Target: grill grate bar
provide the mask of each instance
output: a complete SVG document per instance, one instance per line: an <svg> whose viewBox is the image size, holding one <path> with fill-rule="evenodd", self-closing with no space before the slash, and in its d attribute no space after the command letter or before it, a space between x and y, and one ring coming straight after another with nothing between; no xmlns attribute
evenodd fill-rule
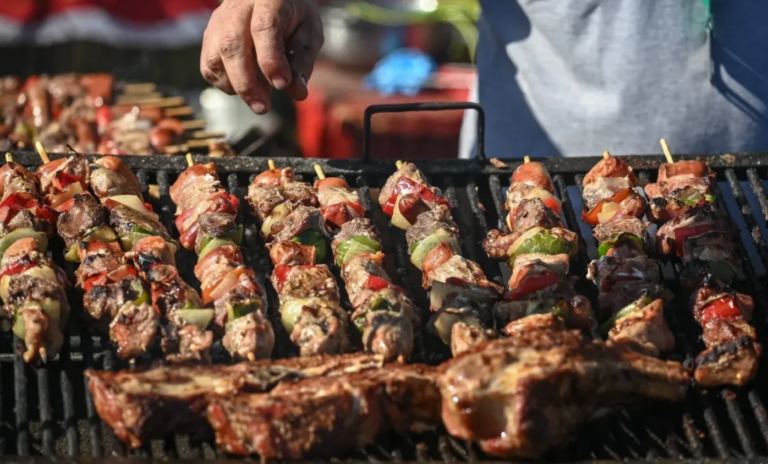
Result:
<svg viewBox="0 0 768 464"><path fill-rule="evenodd" d="M53 423L52 412L50 404L49 371L48 367L41 367L36 370L37 379L39 419L41 424L42 446L41 451L44 456L50 457L54 455L53 436Z"/></svg>
<svg viewBox="0 0 768 464"><path fill-rule="evenodd" d="M756 169L752 168L747 170L747 177L749 181L751 189L755 195L763 213L764 218L768 219L768 196L763 186L762 182Z"/></svg>
<svg viewBox="0 0 768 464"><path fill-rule="evenodd" d="M504 212L506 203L503 194L499 175L491 175L489 178L489 186L496 210L498 213L498 229L503 232L508 230L505 219Z"/></svg>
<svg viewBox="0 0 768 464"><path fill-rule="evenodd" d="M756 456L756 454L751 437L748 431L743 414L739 408L736 402L734 393L727 389L722 391L721 395L725 402L729 417L734 425L736 431L743 450L745 457L750 458Z"/></svg>
<svg viewBox="0 0 768 464"><path fill-rule="evenodd" d="M72 387L72 383L70 375L73 370L71 359L71 347L68 341L64 347L61 355L62 365L60 373L60 385L62 396L64 419L64 426L67 444L67 457L73 457L77 456L78 450L78 438L77 421L75 415L74 393ZM81 331L81 340L86 337Z"/></svg>
<svg viewBox="0 0 768 464"><path fill-rule="evenodd" d="M726 169L725 174L733 195L740 209L741 214L744 218L748 228L749 235L754 243L761 258L763 265L768 269L768 245L763 237L752 209L741 186L737 176L733 169ZM762 190L762 185L759 186Z"/></svg>
<svg viewBox="0 0 768 464"><path fill-rule="evenodd" d="M762 401L757 392L753 390L749 392L748 396L749 402L753 411L761 433L766 444L768 444L768 414Z"/></svg>
<svg viewBox="0 0 768 464"><path fill-rule="evenodd" d="M88 429L88 436L91 453L91 457L97 458L103 456L103 449L100 435L101 427L101 420L96 411L92 395L88 387L88 379L83 377L86 406L86 410ZM83 355L86 364L86 368L96 368L92 343L94 342L91 336L81 337Z"/></svg>
<svg viewBox="0 0 768 464"><path fill-rule="evenodd" d="M29 435L29 423L27 397L27 388L28 380L26 374L26 365L21 355L23 348L23 342L14 335L14 346L15 350L14 363L15 407L17 442L17 447L16 451L18 456L28 456L30 452Z"/></svg>

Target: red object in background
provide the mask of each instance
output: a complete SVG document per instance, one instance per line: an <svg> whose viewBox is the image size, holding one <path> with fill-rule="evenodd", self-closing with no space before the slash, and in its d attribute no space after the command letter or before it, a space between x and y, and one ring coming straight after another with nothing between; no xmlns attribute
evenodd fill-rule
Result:
<svg viewBox="0 0 768 464"><path fill-rule="evenodd" d="M297 129L299 142L305 157L316 158L356 158L362 156L363 122L364 110L371 105L437 101L435 102L467 101L471 83L474 78L474 69L455 66L445 66L439 69L433 79L436 85L447 88L425 90L415 97L401 96L382 96L376 92L363 89L361 83L363 75L340 70L319 62L309 83L309 97L297 105ZM456 158L458 154L458 140L464 111L441 111L436 112L385 113L375 115L372 119L371 157L389 159Z"/></svg>
<svg viewBox="0 0 768 464"><path fill-rule="evenodd" d="M48 0L44 2L37 0L8 0L0 2L0 15L10 20L27 23L42 21L48 17L60 14L91 10L103 10L111 15L130 22L139 23L156 23L190 13L210 11L218 6L218 0L133 0L129 1L121 0Z"/></svg>

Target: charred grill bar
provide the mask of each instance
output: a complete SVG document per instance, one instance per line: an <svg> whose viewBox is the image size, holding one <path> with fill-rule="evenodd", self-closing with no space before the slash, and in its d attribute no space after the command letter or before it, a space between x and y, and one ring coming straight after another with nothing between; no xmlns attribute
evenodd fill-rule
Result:
<svg viewBox="0 0 768 464"><path fill-rule="evenodd" d="M86 366L114 371L128 366L116 356L107 337L91 336L83 324L70 324L60 357L34 372L14 352L14 342L9 331L0 334L0 456L44 455L65 457L127 455L150 458L223 458L209 442L199 446L200 441L186 435L146 444L141 450L126 452L109 428L104 428L96 415L81 373ZM684 403L671 406L627 409L589 423L562 452L550 458L559 461L581 459L652 459L752 457L768 455L768 417L765 406L768 378L762 365L755 379L743 389L691 389ZM768 313L763 294L768 257L765 223L768 212L768 200L763 179L767 179L768 154L746 154L733 157L702 157L717 173L721 195L717 207L728 212L739 225L742 239L737 247L746 279L735 282L738 290L754 296L757 339L764 344L764 331L760 323ZM478 262L491 280L499 274L499 267L485 258L479 240L504 217L502 188L509 186L509 176L519 162L502 169L472 161L452 161L441 164L417 163L434 184L442 189L453 207L454 217L465 240L463 252ZM375 200L379 189L394 169L393 163L320 161L327 176L343 176L360 192L361 200L381 234L386 268L390 276L413 296L415 304L426 311L428 296L421 288L421 276L410 265L403 234L391 229ZM394 431L379 437L378 442L348 456L353 460L431 460L456 461L488 459L478 448L440 432L410 435ZM186 167L184 159L134 157L125 160L135 171L146 194L148 184L159 184L161 199L152 203L174 239L179 236L170 223L175 208L168 195L169 186ZM567 229L578 231L582 201L576 188L576 174L584 175L600 158L545 160L562 203ZM690 317L688 298L678 298L672 306L682 310L665 312L677 346L671 359L693 358L703 349L698 324ZM242 203L250 175L267 170L266 159L215 160L219 174ZM249 215L245 215L244 253L262 281L272 272L268 257L259 245L258 230ZM415 345L413 359L434 364L445 359L445 350L434 336L427 336L422 344ZM624 158L640 177L653 181L663 157L631 158ZM585 276L587 260L595 256L595 243L590 234L582 234L578 264L574 263L571 273ZM290 166L307 181L313 180L315 160L275 159L279 166ZM197 258L193 252L183 249L177 253L177 265L185 280L195 282L191 271ZM285 333L276 329L275 358L295 354ZM41 163L36 154L19 152L13 155L15 161L32 169ZM665 267L665 284L677 294L683 293L671 268ZM70 293L74 321L82 315L78 295ZM54 259L64 267L62 244L53 242ZM277 307L275 295L268 284L265 288L272 307ZM222 362L221 349L212 349L214 362ZM583 279L580 283L586 290L593 286ZM157 358L162 354L153 352L150 357Z"/></svg>

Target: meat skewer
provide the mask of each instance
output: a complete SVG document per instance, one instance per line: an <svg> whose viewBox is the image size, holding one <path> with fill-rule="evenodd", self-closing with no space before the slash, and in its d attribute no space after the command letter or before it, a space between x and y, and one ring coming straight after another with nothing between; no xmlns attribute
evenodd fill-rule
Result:
<svg viewBox="0 0 768 464"><path fill-rule="evenodd" d="M598 258L589 263L587 278L595 283L599 291L598 302L600 327L598 333L612 341L624 340L637 344L638 348L651 355L674 350L674 338L665 321L663 308L673 300L673 294L661 284L662 276L658 262L649 258L650 238L641 218L645 210L645 202L634 189L638 183L631 168L621 160L613 157L606 151L603 159L592 168L583 180L583 192L591 192L592 200L604 205L605 197L616 198L610 189L601 193L593 185L628 185L632 192L624 194L625 198L610 219L599 222L594 229L594 236L598 243ZM634 198L632 208L625 207L630 198Z"/></svg>
<svg viewBox="0 0 768 464"><path fill-rule="evenodd" d="M506 234L494 229L490 231L482 246L490 258L505 259L512 273L504 299L496 304L493 310L496 322L505 327L505 334L515 335L521 331L539 328L542 323L558 328L591 329L594 324L591 302L574 290L575 277L569 276L570 258L578 253L578 235L566 229L561 217L562 208L559 200L554 195L554 186L547 170L541 163L531 162L527 156L525 162L511 175L511 184L507 192L506 208L509 212L506 223L511 232ZM552 313L552 318L540 317Z"/></svg>
<svg viewBox="0 0 768 464"><path fill-rule="evenodd" d="M79 154L50 162L42 145L38 143L37 150L44 163L37 171L47 200L59 214L56 227L66 246L65 260L80 263L75 275L75 286L83 292L83 306L97 330L109 330L110 338L117 346L117 354L124 358L134 358L144 353L155 341L160 318L159 314L149 303L149 286L125 259L116 234L108 223L108 212L87 189L90 178L90 167L86 158Z"/></svg>
<svg viewBox="0 0 768 464"><path fill-rule="evenodd" d="M398 169L387 181L380 191L379 202L384 213L392 217L392 225L406 230L406 237L412 262L423 274L423 286L430 289L430 309L435 313L429 325L455 355L483 342L494 335L486 326L491 320L490 308L502 292L502 288L488 280L478 264L463 257L459 243L458 228L452 218L450 206L436 187L429 186L423 173L411 163L397 163Z"/></svg>
<svg viewBox="0 0 768 464"><path fill-rule="evenodd" d="M209 348L213 341L213 333L208 329L214 317L214 311L205 307L199 294L180 277L175 261L176 242L172 239L149 205L144 202L139 181L130 169L118 157L104 156L94 163L99 167L89 175L91 186L95 194L103 203L109 214L109 222L117 234L126 258L131 261L139 276L150 283L151 302L154 309L166 322L162 328L161 345L166 359L172 362L209 361Z"/></svg>
<svg viewBox="0 0 768 464"><path fill-rule="evenodd" d="M696 161L673 161L666 143L662 138L662 144L668 163L660 165L657 183L646 187L648 196L654 201L661 198L656 204L666 206L656 215L657 220L670 219L658 229L657 246L660 254L669 258L678 257L682 263L681 280L685 288L694 289L691 296L691 308L695 319L702 329L705 348L696 358L694 376L697 383L704 386L731 385L742 386L749 382L756 374L762 347L756 340L755 330L749 323L755 305L751 296L735 292L731 287L740 266L740 261L735 249L736 236L735 227L729 217L717 213L713 204L716 192L716 174L703 163ZM682 191L687 198L694 198L689 202L680 200Z"/></svg>
<svg viewBox="0 0 768 464"><path fill-rule="evenodd" d="M47 254L48 239L52 232L56 216L55 212L43 204L38 179L23 167L13 162L11 155L6 154L6 163L0 170L0 187L2 191L0 239L0 297L4 303L3 316L13 319L13 333L24 342L25 349L22 355L26 363L45 362L56 357L64 342L63 330L68 322L70 310L64 289L68 283L63 273Z"/></svg>
<svg viewBox="0 0 768 464"><path fill-rule="evenodd" d="M292 168L276 169L273 161L269 160L270 169L259 174L250 185L248 191L248 200L261 227L261 233L270 251L270 257L275 265L271 282L279 297L281 320L292 342L297 345L301 356L309 356L319 354L339 354L345 352L349 345L347 330L348 315L341 306L337 282L326 265L317 263L325 259L328 233L321 211L317 206L317 195L311 185L296 181Z"/></svg>
<svg viewBox="0 0 768 464"><path fill-rule="evenodd" d="M181 244L186 248L195 250L198 255L198 263L195 267L195 273L202 286L202 303L214 308L214 327L219 334L223 334L223 345L235 360L270 358L274 344L274 332L266 314L267 307L263 289L256 279L254 271L245 266L240 246L243 235L243 225L236 223L239 200L225 191L220 182L213 163L195 165L190 155L186 155L189 166L170 188L170 195L177 207L176 227L181 235Z"/></svg>
<svg viewBox="0 0 768 464"><path fill-rule="evenodd" d="M320 166L314 165L319 180L314 185L326 227L337 230L331 245L334 262L340 269L353 310L351 321L361 333L365 351L383 355L387 359L406 359L413 352L414 334L419 322L414 306L403 289L395 285L382 266L383 255L381 241L369 219L364 218L365 212L356 193L343 178L326 178Z"/></svg>

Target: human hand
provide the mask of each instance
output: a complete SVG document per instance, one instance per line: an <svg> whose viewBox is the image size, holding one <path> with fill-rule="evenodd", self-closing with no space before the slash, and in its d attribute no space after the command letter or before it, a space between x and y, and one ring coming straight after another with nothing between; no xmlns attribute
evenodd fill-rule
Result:
<svg viewBox="0 0 768 464"><path fill-rule="evenodd" d="M324 40L321 21L316 3L312 0L224 0L212 15L204 34L200 65L202 75L212 85L231 95L238 94L257 114L269 111L271 88L284 89L296 100L304 100L307 96L307 82L311 75L315 60Z"/></svg>

